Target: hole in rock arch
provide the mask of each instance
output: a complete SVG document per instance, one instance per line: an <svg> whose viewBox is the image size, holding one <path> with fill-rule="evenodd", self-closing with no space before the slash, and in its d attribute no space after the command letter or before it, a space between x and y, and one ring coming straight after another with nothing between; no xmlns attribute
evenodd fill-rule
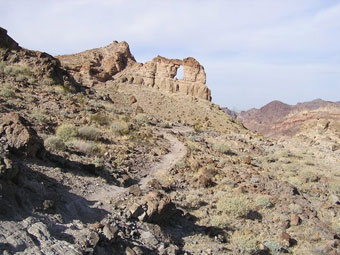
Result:
<svg viewBox="0 0 340 255"><path fill-rule="evenodd" d="M184 75L184 70L183 66L179 66L178 70L177 68L177 73L175 77L176 80L176 78L179 79L183 79Z"/></svg>

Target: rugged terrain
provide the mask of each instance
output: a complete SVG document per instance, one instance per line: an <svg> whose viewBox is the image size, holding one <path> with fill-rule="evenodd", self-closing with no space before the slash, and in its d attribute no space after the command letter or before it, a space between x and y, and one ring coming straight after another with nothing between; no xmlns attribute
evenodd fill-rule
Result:
<svg viewBox="0 0 340 255"><path fill-rule="evenodd" d="M299 134L305 134L310 127L316 126L320 123L325 122L340 122L340 104L336 102L323 101L320 98L312 101L303 103L299 103L295 105L290 105L277 101L273 101L264 106L259 109L252 109L248 111L244 111L238 114L237 115L237 119L241 121L245 126L251 130L258 132L266 136L274 137L287 136L293 136Z"/></svg>
<svg viewBox="0 0 340 255"><path fill-rule="evenodd" d="M339 254L339 215L340 176L338 167L340 158L339 139L340 126L325 123L320 125L317 138L304 136L290 140L274 140L248 130L241 124L224 113L219 106L212 103L203 66L191 57L181 60L158 57L144 64L137 63L125 42L114 42L108 46L72 55L53 57L45 53L23 49L7 35L7 31L0 29L0 206L0 252L4 254L126 254L130 255L151 254L306 254ZM175 78L179 65L184 66L184 78L179 80Z"/></svg>

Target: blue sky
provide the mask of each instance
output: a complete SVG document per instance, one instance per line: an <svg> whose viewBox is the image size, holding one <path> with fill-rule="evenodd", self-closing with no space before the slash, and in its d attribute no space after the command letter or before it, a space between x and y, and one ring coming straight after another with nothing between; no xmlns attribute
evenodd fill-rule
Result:
<svg viewBox="0 0 340 255"><path fill-rule="evenodd" d="M44 51L54 55L72 53L103 46L115 40L128 42L135 57L139 62L145 62L158 55L173 58L195 57L204 66L207 73L207 86L211 88L214 102L235 110L242 110L261 106L273 100L279 100L292 104L317 98L340 102L340 0L334 0L195 0L84 0L0 0L0 25L8 30L9 34L24 47Z"/></svg>

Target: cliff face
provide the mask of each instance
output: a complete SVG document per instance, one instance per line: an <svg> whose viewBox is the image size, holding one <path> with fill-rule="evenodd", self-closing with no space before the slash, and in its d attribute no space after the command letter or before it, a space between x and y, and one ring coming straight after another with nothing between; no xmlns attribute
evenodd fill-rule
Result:
<svg viewBox="0 0 340 255"><path fill-rule="evenodd" d="M77 81L86 85L91 86L99 83L103 83L111 80L115 83L133 84L143 86L150 87L167 92L184 94L211 101L211 93L206 84L206 74L203 67L196 59L189 57L182 60L178 59L169 59L164 57L158 56L151 61L142 64L136 62L130 51L129 46L126 42L115 42L105 47L94 49L71 55L57 56L65 68L74 75ZM179 66L183 66L184 71L184 75L183 79L179 79L175 78Z"/></svg>

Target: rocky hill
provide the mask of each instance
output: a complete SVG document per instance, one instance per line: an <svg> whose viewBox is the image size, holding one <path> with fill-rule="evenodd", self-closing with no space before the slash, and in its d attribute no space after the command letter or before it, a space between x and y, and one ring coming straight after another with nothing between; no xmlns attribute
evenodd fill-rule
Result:
<svg viewBox="0 0 340 255"><path fill-rule="evenodd" d="M279 140L269 139L246 129L210 101L210 92L205 84L204 68L193 57L181 60L158 57L144 64L136 63L126 43L114 43L106 47L66 56L53 57L45 53L23 49L1 28L0 40L0 254L115 254L119 255L232 254L339 254L339 203L340 125L323 123L319 128L317 138L304 136ZM179 65L184 65L184 77L181 81L174 78Z"/></svg>
<svg viewBox="0 0 340 255"><path fill-rule="evenodd" d="M312 101L303 103L299 103L295 105L290 105L277 101L273 101L259 109L252 109L248 111L243 111L237 115L237 119L241 121L245 126L251 130L255 131L267 136L276 137L284 135L290 136L302 133L305 131L305 127L314 125L311 123L326 121L340 121L340 104L334 102L324 101L320 99L317 99Z"/></svg>
<svg viewBox="0 0 340 255"><path fill-rule="evenodd" d="M64 67L72 73L78 82L91 86L103 82L110 80L117 84L124 83L124 84L144 86L153 88L168 92L185 94L211 101L211 93L206 84L206 75L203 67L198 61L191 57L186 58L182 60L176 59L169 59L159 56L144 64L137 63L131 54L129 49L129 45L125 42L118 43L116 41L106 47L90 50L76 54L71 55L57 56ZM183 66L184 71L184 75L183 79L175 79L179 66Z"/></svg>

